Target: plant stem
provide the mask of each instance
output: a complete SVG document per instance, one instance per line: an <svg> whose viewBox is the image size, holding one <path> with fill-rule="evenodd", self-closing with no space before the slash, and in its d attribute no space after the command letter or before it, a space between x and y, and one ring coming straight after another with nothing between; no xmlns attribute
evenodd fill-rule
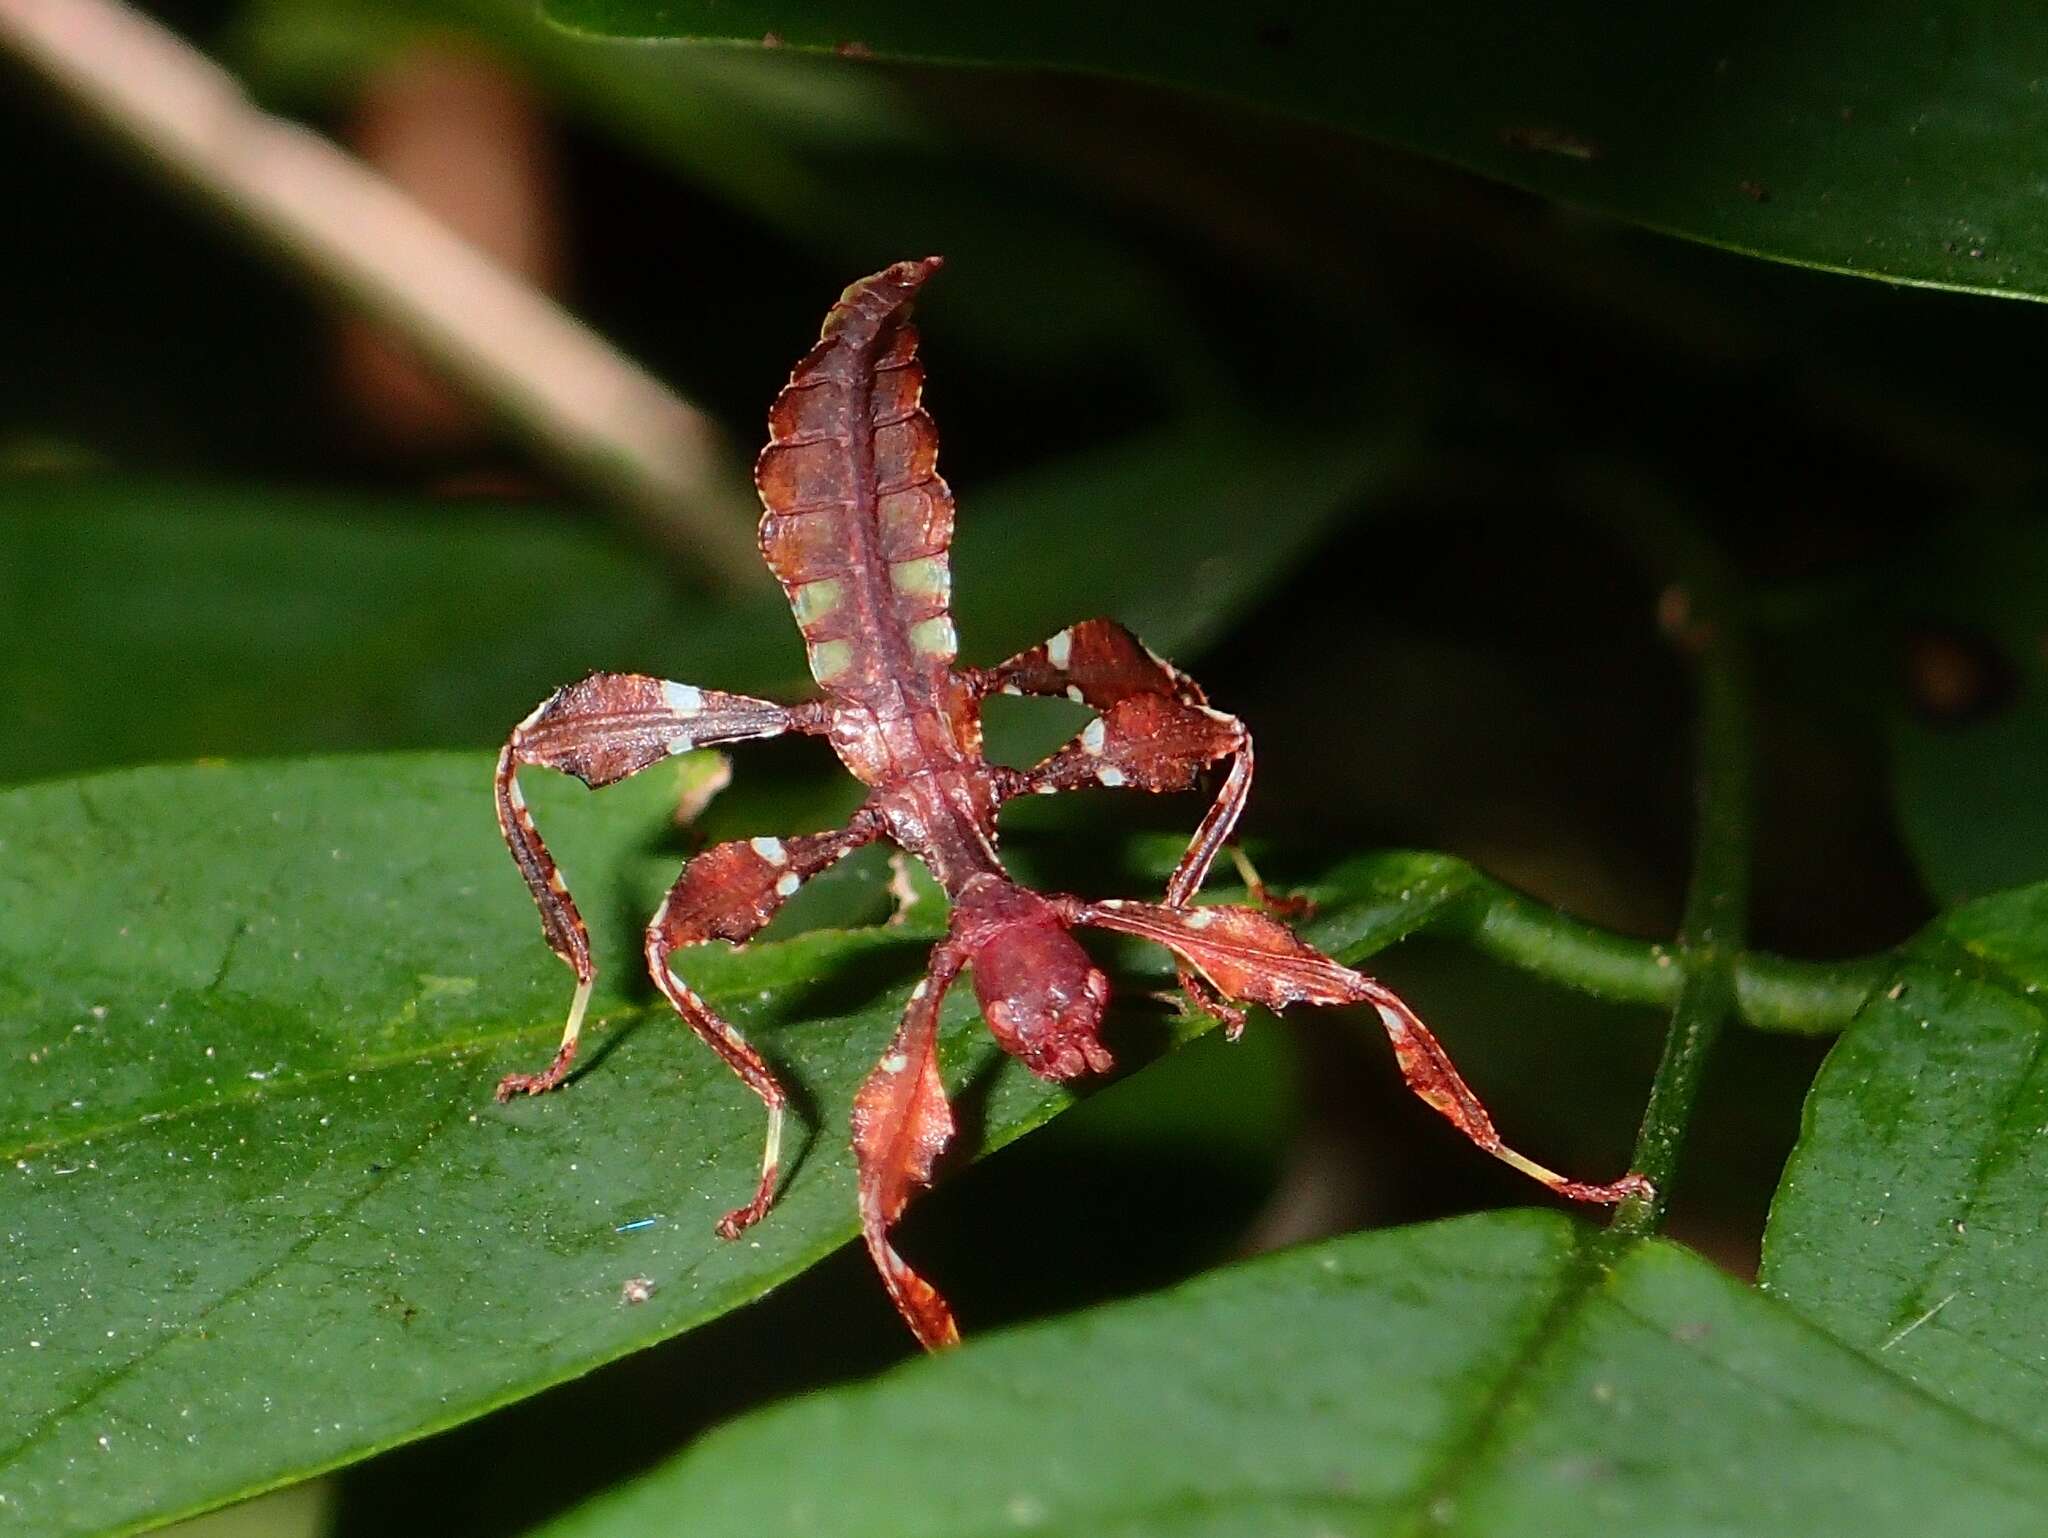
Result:
<svg viewBox="0 0 2048 1538"><path fill-rule="evenodd" d="M1678 1002L1687 975L1677 948L1608 931L1569 916L1474 872L1470 894L1420 927L1429 932L1460 940L1506 964L1611 1002L1671 1007ZM1743 1022L1762 1031L1823 1035L1843 1028L1892 969L1889 952L1829 962L1806 961L1744 950L1732 956L1736 1013Z"/></svg>
<svg viewBox="0 0 2048 1538"><path fill-rule="evenodd" d="M661 547L734 586L754 586L761 576L750 538L751 498L709 420L551 301L489 260L371 169L316 133L259 111L220 68L160 25L113 0L0 0L0 39L93 119L249 227L299 266L340 290L431 358L577 478L627 507Z"/></svg>
<svg viewBox="0 0 2048 1538"><path fill-rule="evenodd" d="M1699 761L1693 867L1678 942L1677 963L1682 979L1630 1167L1650 1180L1653 1194L1622 1204L1610 1229L1617 1237L1634 1238L1653 1234L1663 1219L1708 1056L1739 1002L1736 967L1746 938L1751 818L1750 657L1733 585L1718 557L1687 529L1659 520L1654 534L1682 572L1674 630L1697 654L1701 693Z"/></svg>

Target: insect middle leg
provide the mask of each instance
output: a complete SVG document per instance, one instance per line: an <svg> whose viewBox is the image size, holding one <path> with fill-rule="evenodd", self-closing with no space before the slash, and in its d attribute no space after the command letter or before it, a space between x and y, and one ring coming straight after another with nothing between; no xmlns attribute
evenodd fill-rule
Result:
<svg viewBox="0 0 2048 1538"><path fill-rule="evenodd" d="M760 838L717 845L692 858L648 925L644 952L652 979L687 1025L726 1062L763 1101L769 1117L759 1182L752 1200L721 1217L716 1228L721 1238L733 1238L764 1216L775 1194L786 1093L758 1051L670 970L670 954L679 947L715 939L741 944L759 931L804 881L881 835L880 824L863 815L843 830L788 839Z"/></svg>

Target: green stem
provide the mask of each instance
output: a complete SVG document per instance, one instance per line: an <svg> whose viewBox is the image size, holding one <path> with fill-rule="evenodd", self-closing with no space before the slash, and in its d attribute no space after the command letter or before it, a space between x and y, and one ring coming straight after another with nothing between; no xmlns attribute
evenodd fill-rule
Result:
<svg viewBox="0 0 2048 1538"><path fill-rule="evenodd" d="M1611 1002L1672 1007L1678 1002L1686 975L1677 948L1606 931L1571 917L1474 872L1468 895L1421 926L1430 932L1462 941L1507 964ZM1760 1030L1825 1035L1842 1029L1892 968L1889 952L1831 962L1809 962L1746 950L1733 957L1736 1013L1743 1022Z"/></svg>
<svg viewBox="0 0 2048 1538"><path fill-rule="evenodd" d="M1448 854L1392 851L1364 858L1348 881L1341 873L1323 892L1329 908L1311 931L1312 939L1353 966L1408 937L1425 934L1470 947L1510 966L1609 1002L1673 1009L1687 978L1680 948L1598 928L1517 892ZM1732 955L1736 1015L1757 1030L1824 1035L1844 1028L1870 995L1888 980L1896 964L1891 952L1827 962L1802 961L1746 950ZM1181 850L1176 841L1159 841L1161 872Z"/></svg>
<svg viewBox="0 0 2048 1538"><path fill-rule="evenodd" d="M1610 1230L1619 1238L1653 1234L1663 1219L1709 1055L1739 1001L1737 965L1746 937L1751 819L1750 661L1738 603L1717 555L1675 523L1658 530L1683 576L1681 638L1698 650L1701 694L1699 768L1693 868L1678 943L1677 967L1682 976L1670 1026L1640 1129L1630 1169L1649 1178L1652 1194L1623 1203Z"/></svg>

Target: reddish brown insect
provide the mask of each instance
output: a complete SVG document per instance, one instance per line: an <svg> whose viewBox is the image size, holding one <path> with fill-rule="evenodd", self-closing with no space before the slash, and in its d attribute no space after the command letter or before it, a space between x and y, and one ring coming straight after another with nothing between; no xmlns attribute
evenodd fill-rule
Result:
<svg viewBox="0 0 2048 1538"><path fill-rule="evenodd" d="M1097 1032L1110 988L1069 931L1087 925L1152 939L1175 954L1183 987L1237 1035L1246 1005L1370 1003L1380 1015L1409 1086L1482 1148L1568 1198L1610 1204L1648 1188L1638 1175L1604 1186L1569 1181L1508 1148L1433 1036L1393 992L1311 948L1274 917L1251 907L1189 905L1243 808L1252 776L1252 742L1238 719L1210 707L1200 687L1111 620L1086 620L992 669L959 668L949 602L953 497L936 470L936 430L924 409L911 302L940 259L900 263L847 289L770 411L770 441L757 463L761 550L788 597L824 698L793 707L644 676L598 673L558 692L515 728L497 763L497 809L506 841L538 903L548 944L574 968L578 984L559 1049L544 1072L504 1078L498 1097L551 1090L569 1071L595 975L584 925L527 811L514 777L520 765L543 765L602 787L692 747L797 732L823 736L871 794L840 831L720 844L691 859L646 930L646 965L677 1013L766 1103L769 1131L754 1195L716 1225L730 1239L764 1216L774 1195L786 1094L757 1052L669 970L671 952L703 940L747 941L803 882L866 843L887 839L925 862L952 902L951 921L887 1051L858 1094L852 1118L864 1239L898 1308L927 1348L958 1339L948 1306L890 1247L888 1231L954 1131L938 1070L935 1032L945 991L969 968L984 1019L1002 1046L1047 1080L1067 1080L1112 1066ZM1158 903L1039 894L1011 881L997 856L996 813L1011 798L1102 785L1165 793L1192 788L1206 767L1227 760L1230 769ZM992 692L1071 697L1099 714L1071 743L1027 772L992 764L981 756L980 702Z"/></svg>

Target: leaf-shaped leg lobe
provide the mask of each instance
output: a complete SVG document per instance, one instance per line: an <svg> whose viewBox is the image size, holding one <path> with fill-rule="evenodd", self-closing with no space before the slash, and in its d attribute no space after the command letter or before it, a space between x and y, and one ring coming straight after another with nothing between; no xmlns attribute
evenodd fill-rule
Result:
<svg viewBox="0 0 2048 1538"><path fill-rule="evenodd" d="M1367 1003L1375 1009L1395 1050L1397 1062L1410 1089L1484 1151L1568 1199L1608 1206L1649 1192L1649 1182L1637 1173L1605 1185L1572 1181L1504 1145L1481 1101L1465 1082L1443 1047L1403 1000L1386 987L1320 953L1271 916L1249 907L1219 906L1188 909L1114 900L1078 906L1074 921L1132 934L1161 944L1190 965L1225 997L1277 1010L1296 1003L1324 1004Z"/></svg>
<svg viewBox="0 0 2048 1538"><path fill-rule="evenodd" d="M864 1241L891 1297L920 1342L932 1351L958 1342L958 1330L944 1298L900 1257L888 1241L888 1231L916 1189L930 1184L935 1161L953 1135L954 1125L939 1073L937 1031L940 1003L964 963L959 950L948 940L934 949L926 978L916 987L894 1040L857 1095L852 1118L853 1142L859 1165L859 1207Z"/></svg>

